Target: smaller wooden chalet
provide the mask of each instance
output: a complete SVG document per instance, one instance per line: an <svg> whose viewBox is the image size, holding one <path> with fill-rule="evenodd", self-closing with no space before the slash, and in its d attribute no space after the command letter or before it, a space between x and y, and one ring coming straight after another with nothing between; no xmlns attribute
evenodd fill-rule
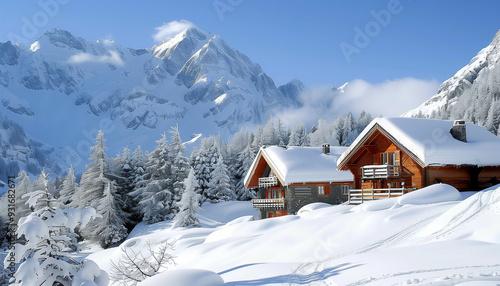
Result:
<svg viewBox="0 0 500 286"><path fill-rule="evenodd" d="M338 161L338 170L348 170L354 175L354 189L349 192L351 202L360 202L364 200L383 198L401 194L437 183L444 183L449 184L461 191L480 190L500 182L500 138L494 135L482 127L459 120L453 121L397 117L399 118L376 118L369 124L341 156Z"/></svg>
<svg viewBox="0 0 500 286"><path fill-rule="evenodd" d="M270 146L261 148L253 162L244 180L245 188L258 188L258 198L252 201L253 207L259 209L260 218L266 218L296 213L301 207L314 202L323 202L333 204L338 204L347 201L348 190L352 188L353 177L350 172L338 171L336 162L339 157L347 148L343 147L332 147L325 145L321 147L286 147Z"/></svg>

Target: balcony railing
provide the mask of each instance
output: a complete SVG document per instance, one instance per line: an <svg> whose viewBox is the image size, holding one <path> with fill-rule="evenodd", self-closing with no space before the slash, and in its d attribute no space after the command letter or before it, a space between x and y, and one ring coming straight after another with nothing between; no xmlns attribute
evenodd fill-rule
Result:
<svg viewBox="0 0 500 286"><path fill-rule="evenodd" d="M384 189L353 189L349 190L349 204L360 204L366 201L370 201L387 198L396 197L402 196L410 191L417 190L414 188L386 188Z"/></svg>
<svg viewBox="0 0 500 286"><path fill-rule="evenodd" d="M368 165L361 168L362 170L362 179L378 179L382 178L383 179L395 177L399 177L400 173L400 166L398 165Z"/></svg>
<svg viewBox="0 0 500 286"><path fill-rule="evenodd" d="M278 180L276 176L272 176L270 177L263 177L258 179L258 183L259 187L264 187L262 188L270 187L278 185Z"/></svg>
<svg viewBox="0 0 500 286"><path fill-rule="evenodd" d="M277 198L275 199L252 199L252 204L253 208L257 208L274 209L285 209L285 199L283 198Z"/></svg>

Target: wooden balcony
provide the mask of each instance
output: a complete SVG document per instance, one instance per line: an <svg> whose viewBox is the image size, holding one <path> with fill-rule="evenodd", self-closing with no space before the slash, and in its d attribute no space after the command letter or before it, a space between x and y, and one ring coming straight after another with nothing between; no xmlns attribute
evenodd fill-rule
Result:
<svg viewBox="0 0 500 286"><path fill-rule="evenodd" d="M274 209L285 209L285 202L286 202L284 198L277 198L275 199L252 199L252 207L255 208Z"/></svg>
<svg viewBox="0 0 500 286"><path fill-rule="evenodd" d="M273 176L269 177L263 177L258 179L258 183L259 187L265 188L275 186L277 186L279 182L276 176Z"/></svg>
<svg viewBox="0 0 500 286"><path fill-rule="evenodd" d="M398 165L369 165L361 167L362 171L362 180L379 179L395 178L399 177L400 173L400 166Z"/></svg>
<svg viewBox="0 0 500 286"><path fill-rule="evenodd" d="M349 190L349 196L348 200L349 204L360 204L367 201L371 201L375 200L402 196L410 191L417 190L414 188L387 188L383 189L353 189Z"/></svg>

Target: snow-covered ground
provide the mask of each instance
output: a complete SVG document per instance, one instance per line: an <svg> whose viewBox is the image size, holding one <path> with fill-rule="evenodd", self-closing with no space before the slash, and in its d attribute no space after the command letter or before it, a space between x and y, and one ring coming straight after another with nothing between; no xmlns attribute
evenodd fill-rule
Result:
<svg viewBox="0 0 500 286"><path fill-rule="evenodd" d="M500 186L476 193L460 193L450 185L439 184L396 198L370 202L358 206L315 204L306 206L296 215L260 220L256 220L257 214L249 202L225 202L217 204L204 204L198 214L202 228L173 228L170 221L149 225L138 225L121 247L92 252L87 258L94 260L103 270L110 271L112 260L116 262L121 255L121 249L144 250L148 242L159 247L166 240L175 242L175 265L168 270L144 281L140 285L224 285L254 285L496 285L500 285Z"/></svg>

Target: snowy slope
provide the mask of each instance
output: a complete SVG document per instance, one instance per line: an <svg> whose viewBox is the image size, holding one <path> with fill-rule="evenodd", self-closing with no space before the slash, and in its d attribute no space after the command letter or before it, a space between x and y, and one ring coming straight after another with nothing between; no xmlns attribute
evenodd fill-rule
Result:
<svg viewBox="0 0 500 286"><path fill-rule="evenodd" d="M147 241L160 245L163 240L177 241L174 253L176 265L157 277L144 281L144 285L161 285L166 282L161 277L186 281L190 278L175 269L191 269L192 279L206 275L216 280L215 272L225 281L225 285L463 285L497 285L500 280L500 186L474 194L462 194L449 185L438 184L401 197L371 202L356 206L341 205L327 207L323 204L303 207L299 214L263 220L251 220L252 215L229 221L239 215L252 214L249 202L228 202L223 205L205 204L199 214L204 223L201 228L171 228L171 221L149 226L138 226L127 241L122 244L122 248L143 249ZM104 269L109 269L111 261L120 257L119 247L90 254L89 258L95 261Z"/></svg>
<svg viewBox="0 0 500 286"><path fill-rule="evenodd" d="M461 69L451 78L442 83L438 90L437 94L432 97L418 107L403 114L403 116L448 119L463 119L485 127L495 134L499 134L500 116L500 30L495 36L490 44L479 52L475 57L471 59L470 63Z"/></svg>
<svg viewBox="0 0 500 286"><path fill-rule="evenodd" d="M33 137L42 139L49 145L74 150L80 158L71 162L78 170L86 161L88 150L98 129L103 129L108 142L111 156L126 146L134 148L138 143L148 150L161 133L177 123L185 139L194 133L230 135L245 125L258 124L269 117L269 112L277 107L284 108L301 105L297 94L304 86L296 80L280 90L260 67L243 54L227 45L219 36L207 33L195 27L191 27L151 48L141 49L131 49L109 40L91 41L77 37L66 31L57 29L47 32L28 47L16 46L9 42L0 43L0 114L18 123Z"/></svg>

